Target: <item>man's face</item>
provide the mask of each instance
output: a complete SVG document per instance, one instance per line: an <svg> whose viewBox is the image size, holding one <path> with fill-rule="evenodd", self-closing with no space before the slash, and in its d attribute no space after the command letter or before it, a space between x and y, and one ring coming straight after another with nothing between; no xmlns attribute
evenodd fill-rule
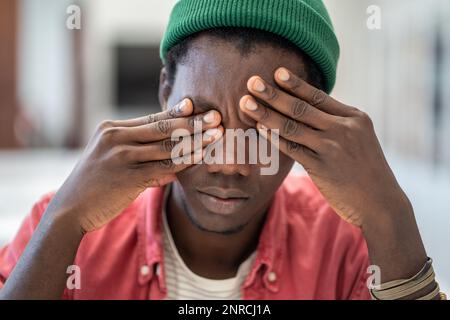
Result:
<svg viewBox="0 0 450 320"><path fill-rule="evenodd" d="M275 70L282 66L301 72L304 68L301 59L294 53L286 52L267 46L257 46L248 56L243 57L233 44L203 35L195 40L184 63L178 65L176 77L166 105L171 106L185 98L190 98L193 102L195 115L210 110L217 110L221 115L224 129L239 129L246 130L255 128L255 122L240 111L239 102L243 96L249 94L246 83L252 75L259 75L275 86L273 78ZM177 175L178 181L175 186L174 195L181 198L186 212L195 225L204 230L220 233L231 233L240 231L254 218L265 213L274 194L293 166L293 161L282 153L279 154L279 164L277 172L273 175L261 175L261 163L249 164L249 144L245 143L246 164L200 164L192 166ZM227 145L226 136L223 136L223 144ZM239 151L235 143L234 153Z"/></svg>

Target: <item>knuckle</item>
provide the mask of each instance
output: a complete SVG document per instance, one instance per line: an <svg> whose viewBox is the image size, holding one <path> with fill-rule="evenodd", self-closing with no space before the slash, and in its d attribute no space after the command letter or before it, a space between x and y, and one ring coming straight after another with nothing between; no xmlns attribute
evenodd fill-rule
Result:
<svg viewBox="0 0 450 320"><path fill-rule="evenodd" d="M119 146L115 148L114 155L116 157L120 160L123 161L127 161L131 160L131 150L128 149L122 146Z"/></svg>
<svg viewBox="0 0 450 320"><path fill-rule="evenodd" d="M278 91L274 88L270 86L269 87L267 91L267 96L266 100L272 102L277 100L279 96Z"/></svg>
<svg viewBox="0 0 450 320"><path fill-rule="evenodd" d="M366 112L360 111L359 112L359 118L362 123L364 127L373 127L373 122L371 118Z"/></svg>
<svg viewBox="0 0 450 320"><path fill-rule="evenodd" d="M283 135L287 137L289 137L297 134L299 130L299 123L294 120L290 119L287 119L283 127Z"/></svg>
<svg viewBox="0 0 450 320"><path fill-rule="evenodd" d="M350 110L351 111L357 114L361 113L362 112L361 110L357 108L352 106L348 106L348 107Z"/></svg>
<svg viewBox="0 0 450 320"><path fill-rule="evenodd" d="M340 152L341 147L340 147L339 143L338 143L334 141L330 140L326 143L325 144L325 152L326 152L328 157L332 159L337 159L341 151Z"/></svg>
<svg viewBox="0 0 450 320"><path fill-rule="evenodd" d="M175 166L175 165L172 160L168 159L164 159L166 160L160 160L158 163L158 164L162 169L166 170L170 170L174 168Z"/></svg>
<svg viewBox="0 0 450 320"><path fill-rule="evenodd" d="M339 133L340 139L341 139L347 143L352 144L356 142L355 140L357 135L359 135L360 125L356 119L350 118L346 118L341 127L340 134Z"/></svg>
<svg viewBox="0 0 450 320"><path fill-rule="evenodd" d="M348 122L349 118L335 117L335 121L333 121L332 128L333 129L339 132L347 129L348 125L349 125Z"/></svg>
<svg viewBox="0 0 450 320"><path fill-rule="evenodd" d="M296 77L295 77L291 79L289 84L290 90L292 90L294 92L298 92L302 91L304 86L304 82L298 78Z"/></svg>
<svg viewBox="0 0 450 320"><path fill-rule="evenodd" d="M170 132L172 125L171 121L166 120L162 120L162 121L157 122L157 129L161 134L166 135Z"/></svg>
<svg viewBox="0 0 450 320"><path fill-rule="evenodd" d="M314 87L313 92L311 98L311 105L314 106L319 106L325 103L328 97L328 95L323 91L319 89L315 88Z"/></svg>
<svg viewBox="0 0 450 320"><path fill-rule="evenodd" d="M291 109L292 114L295 119L299 120L305 117L305 116L309 110L309 106L308 105L305 101L297 99L293 102L292 107L292 111Z"/></svg>
<svg viewBox="0 0 450 320"><path fill-rule="evenodd" d="M174 140L164 140L162 144L162 148L164 152L171 152L178 142Z"/></svg>
<svg viewBox="0 0 450 320"><path fill-rule="evenodd" d="M270 112L267 107L263 107L259 109L262 110L258 113L259 117L260 122L261 121L265 121L269 119L270 117Z"/></svg>
<svg viewBox="0 0 450 320"><path fill-rule="evenodd" d="M197 117L190 117L188 120L188 127L190 128L194 128L195 126L196 121L198 120L195 120L199 118Z"/></svg>
<svg viewBox="0 0 450 320"><path fill-rule="evenodd" d="M114 127L108 127L108 128L101 131L101 140L103 140L114 141L117 137L121 130L120 128Z"/></svg>
<svg viewBox="0 0 450 320"><path fill-rule="evenodd" d="M97 130L101 132L107 129L114 127L114 121L110 120L104 120L98 125Z"/></svg>
<svg viewBox="0 0 450 320"><path fill-rule="evenodd" d="M203 123L203 119L201 115L196 115L198 116L195 116L188 118L187 123L188 121L188 126L190 129L194 129L196 125L197 124L201 126Z"/></svg>
<svg viewBox="0 0 450 320"><path fill-rule="evenodd" d="M294 154L300 157L307 158L317 158L316 154L310 149L306 147L305 146L292 141L288 141L287 144L288 152L292 154Z"/></svg>
<svg viewBox="0 0 450 320"><path fill-rule="evenodd" d="M172 108L166 111L169 118L175 118L177 117L179 113L179 109L177 107L173 107L175 108Z"/></svg>
<svg viewBox="0 0 450 320"><path fill-rule="evenodd" d="M345 128L345 132L349 133L353 132L358 131L360 130L362 126L361 127L362 122L360 118L349 118L346 122Z"/></svg>
<svg viewBox="0 0 450 320"><path fill-rule="evenodd" d="M326 121L328 122L324 124L324 130L333 134L340 131L344 126L345 118L333 115L330 115L330 121Z"/></svg>
<svg viewBox="0 0 450 320"><path fill-rule="evenodd" d="M153 123L157 120L157 116L155 114L151 114L149 115L148 115L147 119L147 123L149 124Z"/></svg>
<svg viewBox="0 0 450 320"><path fill-rule="evenodd" d="M353 130L355 125L355 120L354 118L344 117L346 118L342 118L337 121L336 120L335 127L336 127L338 131L342 132L350 130Z"/></svg>
<svg viewBox="0 0 450 320"><path fill-rule="evenodd" d="M287 144L287 148L289 153L294 153L292 154L299 153L301 151L302 147L301 145L297 143L292 141L288 141Z"/></svg>

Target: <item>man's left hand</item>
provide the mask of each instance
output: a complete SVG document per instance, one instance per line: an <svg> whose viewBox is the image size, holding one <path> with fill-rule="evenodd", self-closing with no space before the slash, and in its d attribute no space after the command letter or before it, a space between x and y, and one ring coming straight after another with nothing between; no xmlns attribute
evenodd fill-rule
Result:
<svg viewBox="0 0 450 320"><path fill-rule="evenodd" d="M279 149L284 153L301 164L334 210L346 221L360 227L393 214L411 213L412 208L408 199L397 182L395 177L386 160L376 135L372 121L366 113L337 101L322 91L312 86L285 68L280 68L275 73L275 81L279 88L273 86L258 76L250 78L247 85L251 94L241 98L240 107L249 116L257 122L257 128L262 135L270 141L271 136L267 130L279 129Z"/></svg>

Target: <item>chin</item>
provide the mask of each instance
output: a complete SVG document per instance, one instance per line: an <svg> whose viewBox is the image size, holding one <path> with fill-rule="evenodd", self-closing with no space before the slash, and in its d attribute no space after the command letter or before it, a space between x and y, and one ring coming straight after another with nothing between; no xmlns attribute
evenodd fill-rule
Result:
<svg viewBox="0 0 450 320"><path fill-rule="evenodd" d="M199 229L203 231L213 233L226 235L230 235L240 233L249 224L253 217L254 216L245 217L243 213L246 212L251 212L249 211L243 211L225 215L212 212L207 209L203 207L195 210L196 214L192 214L192 212L188 210L188 216L192 223Z"/></svg>

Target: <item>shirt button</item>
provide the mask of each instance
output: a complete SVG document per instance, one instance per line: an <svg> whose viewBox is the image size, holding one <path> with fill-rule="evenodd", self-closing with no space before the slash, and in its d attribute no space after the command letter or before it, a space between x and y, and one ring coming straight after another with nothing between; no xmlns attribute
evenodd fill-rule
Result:
<svg viewBox="0 0 450 320"><path fill-rule="evenodd" d="M140 269L140 272L142 276L146 276L149 275L150 271L150 269L148 265L142 265Z"/></svg>
<svg viewBox="0 0 450 320"><path fill-rule="evenodd" d="M268 275L268 281L271 282L275 282L277 280L277 276L275 272L270 272Z"/></svg>

